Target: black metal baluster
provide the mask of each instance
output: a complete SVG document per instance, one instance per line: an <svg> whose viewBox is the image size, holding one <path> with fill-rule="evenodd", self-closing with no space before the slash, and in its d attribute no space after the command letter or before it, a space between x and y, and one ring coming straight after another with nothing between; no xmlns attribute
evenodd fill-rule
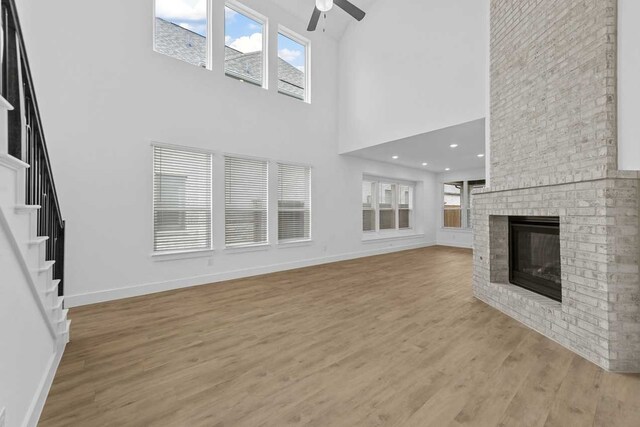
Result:
<svg viewBox="0 0 640 427"><path fill-rule="evenodd" d="M54 260L53 277L61 281L57 293L62 296L64 292L64 269L65 223L60 213L60 208L41 122L28 60L16 8L15 0L1 0L1 16L3 27L3 40L0 78L2 95L14 108L8 115L9 154L28 163L30 167L25 172L25 204L42 206L37 215L37 231L39 236L49 236L45 249L47 260ZM24 135L25 147L22 146L22 135ZM23 95L23 104L19 101ZM23 117L25 122L23 127Z"/></svg>

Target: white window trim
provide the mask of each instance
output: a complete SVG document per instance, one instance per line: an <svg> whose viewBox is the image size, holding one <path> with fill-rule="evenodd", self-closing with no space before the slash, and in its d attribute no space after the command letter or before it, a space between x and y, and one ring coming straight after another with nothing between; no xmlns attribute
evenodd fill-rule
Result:
<svg viewBox="0 0 640 427"><path fill-rule="evenodd" d="M306 240L286 241L280 242L277 244L277 248L280 249L294 248L299 247L310 246L314 244L315 242L311 239L304 239Z"/></svg>
<svg viewBox="0 0 640 427"><path fill-rule="evenodd" d="M399 179L364 175L361 181L369 181L374 183L374 194L375 230L367 231L362 230L362 224L361 222L362 242L400 239L404 238L419 237L415 221L416 216L417 182L408 181ZM396 185L394 208L396 219L396 229L380 230L380 220L378 203L379 195L379 183L392 184ZM413 187L413 207L411 211L409 228L399 228L399 200L400 196L399 187L401 185ZM360 206L361 215L362 217L362 206Z"/></svg>
<svg viewBox="0 0 640 427"><path fill-rule="evenodd" d="M217 27L218 7L222 5L222 16L224 16L224 8L228 7L250 18L263 24L263 44L262 48L263 58L263 79L261 87L269 91L270 74L269 72L272 55L278 60L277 45L275 53L270 52L269 46L271 33L270 28L270 21L268 17L236 0L227 0L221 4L214 0L206 0L207 30L206 41L207 49L207 59L205 67L195 67L213 72L217 61L222 62L222 72L226 75L224 60L224 48L225 22L222 20L222 31L219 32ZM307 104L312 104L312 45L311 40L279 23L277 32L305 46L305 96L303 102ZM181 62L186 62L165 54L157 50L156 43L156 0L152 0L152 48L154 52ZM219 42L220 35L222 38L223 49L219 50L216 46ZM221 51L221 58L217 58Z"/></svg>
<svg viewBox="0 0 640 427"><path fill-rule="evenodd" d="M463 180L457 180L454 179L450 180L441 182L440 187L440 217L441 215L440 228L443 230L449 231L466 232L471 232L471 229L466 228L465 225L466 224L465 219L466 214L465 209L466 204L464 198L465 200L465 190L467 181ZM463 187L461 190L460 198L461 204L460 210L461 222L461 227L445 227L444 200L445 194L444 187L446 184L450 184L455 182L463 182Z"/></svg>
<svg viewBox="0 0 640 427"><path fill-rule="evenodd" d="M213 45L211 36L213 27L213 9L211 0L206 0L207 34L205 37L207 49L207 57L205 70L211 71L213 63L213 51L212 47ZM197 69L203 69L204 68L196 65L172 56L166 54L158 50L156 44L157 27L156 23L157 13L156 6L157 0L151 0L152 2L152 44L153 52L186 64L193 66Z"/></svg>
<svg viewBox="0 0 640 427"><path fill-rule="evenodd" d="M379 236L365 235L362 239L362 243L370 243L401 240L423 238L427 236L423 233L417 233L413 232L409 233L409 229L404 229L399 231L405 231L405 233L394 233L393 235L383 236Z"/></svg>
<svg viewBox="0 0 640 427"><path fill-rule="evenodd" d="M267 226L266 230L267 242L240 244L234 244L230 245L226 244L226 198L224 195L222 200L223 208L223 230L222 241L224 244L224 249L229 253L251 252L257 250L262 250L267 249L272 246L271 229L272 208L271 207L272 193L271 184L273 177L273 161L269 159L261 157L242 155L230 153L221 153L223 163L226 157L230 157L263 162L267 162L267 194L266 198L267 204L266 215L267 213L266 222ZM226 183L226 169L223 164L224 172L223 193L224 194Z"/></svg>
<svg viewBox="0 0 640 427"><path fill-rule="evenodd" d="M473 228L468 226L468 212L470 200L469 201L468 186L470 181L478 181L485 180L484 176L483 178L471 179L453 179L440 182L440 230L448 232L469 233L473 233ZM463 184L461 199L461 227L446 227L444 217L444 185L453 183L456 182L462 182Z"/></svg>
<svg viewBox="0 0 640 427"><path fill-rule="evenodd" d="M216 159L223 159L227 156L267 162L269 166L267 202L267 228L268 243L224 246L223 251L227 254L238 254L252 252L267 251L273 248L284 249L315 245L313 234L313 211L315 188L316 184L313 178L315 168L311 164L285 160L275 160L262 157L212 150L204 148L157 141L150 141L151 153L151 176L153 172L153 146L210 154L214 164ZM277 197L273 198L273 186L277 187L277 174L271 173L278 164L294 165L309 168L312 174L311 185L311 200L310 235L309 239L290 241L285 241L273 243L271 234L272 226L271 222L274 212L277 219ZM218 250L215 245L216 241L225 243L224 210L224 163L222 169L222 182L215 185L215 174L212 175L212 247L205 249L164 252L156 252L152 250L149 255L152 260L157 262L198 258L205 258L213 256ZM216 186L221 186L222 194L223 214L219 220L223 223L218 224L213 209L216 198ZM154 210L152 198L150 209L150 235L153 236L154 230ZM222 225L221 233L215 234L216 225ZM150 244L153 245L153 238Z"/></svg>
<svg viewBox="0 0 640 427"><path fill-rule="evenodd" d="M212 181L212 244L211 248L194 250L181 251L161 252L151 251L150 256L153 261L165 261L180 260L196 258L204 258L212 256L216 252L215 243L214 227L215 223L213 207L215 195L213 180ZM218 153L214 151L202 148L156 141L150 141L152 161L151 162L152 168L151 173L153 176L153 148L157 147L172 148L178 150L190 151L208 154L212 155L212 165ZM154 231L154 208L152 199L151 203L150 232L153 237ZM153 247L153 238L151 244Z"/></svg>
<svg viewBox="0 0 640 427"><path fill-rule="evenodd" d="M168 251L160 252L152 250L150 254L151 258L158 261L175 260L194 258L201 258L211 256L216 250L215 245L214 224L215 226L214 215L214 175L212 169L211 196L211 238L210 247L205 249ZM154 148L156 147L195 152L198 153L208 154L211 156L212 168L216 155L214 151L201 148L153 141L150 142L151 149L151 177L154 173L153 167L154 161ZM153 238L155 230L154 226L155 218L155 209L153 197L152 196L150 214L150 229L152 238L151 243L153 250ZM152 190L153 188L153 177L152 179Z"/></svg>
<svg viewBox="0 0 640 427"><path fill-rule="evenodd" d="M282 25L278 25L278 33L304 46L305 46L305 96L303 102L311 105L311 41L295 32ZM276 51L276 56L279 54Z"/></svg>
<svg viewBox="0 0 640 427"><path fill-rule="evenodd" d="M310 222L309 239L279 241L276 235L276 241L275 246L280 249L296 247L297 246L306 246L314 243L314 212L313 214L315 188L316 184L314 177L315 177L315 168L311 165L306 163L282 160L273 160L272 162L274 169L280 164L284 164L309 168L311 174L310 197ZM277 217L278 213L277 200L277 196L274 201L276 216L276 232L277 230ZM277 195L277 184L278 186L277 176L275 176L274 187Z"/></svg>
<svg viewBox="0 0 640 427"><path fill-rule="evenodd" d="M167 261L188 259L199 258L206 258L210 257L215 253L216 249L213 247L210 249L188 251L161 252L152 252L150 255L153 260L158 262Z"/></svg>
<svg viewBox="0 0 640 427"><path fill-rule="evenodd" d="M276 171L275 182L277 188L278 182L277 169L280 164L285 165L297 166L301 167L308 168L310 172L310 185L309 189L310 193L309 206L309 238L300 239L276 240L276 244L280 247L291 247L295 245L305 245L313 242L313 220L314 216L313 212L314 178L314 168L310 165L296 162L274 161L273 166ZM276 221L279 217L279 209L277 205L278 199L278 194L276 189ZM280 228L278 223L276 229Z"/></svg>
<svg viewBox="0 0 640 427"><path fill-rule="evenodd" d="M254 20L263 24L262 50L263 56L263 75L261 87L267 91L269 88L269 61L270 53L268 48L269 44L269 20L267 16L263 15L258 12L235 0L226 0L224 6L229 8ZM224 42L224 35L226 35L226 22L223 34L223 44ZM229 76L226 73L226 69L224 69L225 76ZM223 54L223 64L224 62L224 52Z"/></svg>
<svg viewBox="0 0 640 427"><path fill-rule="evenodd" d="M264 243L237 245L230 245L225 246L225 253L230 254L237 254L255 252L266 251L272 248L272 244L268 242Z"/></svg>

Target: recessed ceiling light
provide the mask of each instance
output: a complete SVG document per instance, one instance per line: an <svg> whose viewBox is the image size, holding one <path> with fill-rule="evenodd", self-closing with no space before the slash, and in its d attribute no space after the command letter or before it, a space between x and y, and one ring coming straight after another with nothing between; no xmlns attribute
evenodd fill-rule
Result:
<svg viewBox="0 0 640 427"><path fill-rule="evenodd" d="M429 164L425 162L424 163L423 161L422 166L426 166Z"/></svg>
<svg viewBox="0 0 640 427"><path fill-rule="evenodd" d="M399 156L395 155L391 157L393 158L392 159L396 160L397 158L398 160Z"/></svg>
<svg viewBox="0 0 640 427"><path fill-rule="evenodd" d="M452 169L449 168L445 168L445 171L449 171Z"/></svg>
<svg viewBox="0 0 640 427"><path fill-rule="evenodd" d="M458 146L458 144L451 144L450 147L453 148L457 148Z"/></svg>
<svg viewBox="0 0 640 427"><path fill-rule="evenodd" d="M478 154L477 157L482 158L486 155L484 154Z"/></svg>

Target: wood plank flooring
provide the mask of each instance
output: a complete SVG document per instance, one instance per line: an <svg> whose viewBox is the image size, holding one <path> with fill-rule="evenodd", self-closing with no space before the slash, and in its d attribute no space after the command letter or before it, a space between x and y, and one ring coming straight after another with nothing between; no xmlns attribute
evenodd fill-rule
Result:
<svg viewBox="0 0 640 427"><path fill-rule="evenodd" d="M332 264L73 309L72 340L63 359L41 419L41 426L385 426L640 426L640 376L610 374L472 297L470 250L434 247Z"/></svg>

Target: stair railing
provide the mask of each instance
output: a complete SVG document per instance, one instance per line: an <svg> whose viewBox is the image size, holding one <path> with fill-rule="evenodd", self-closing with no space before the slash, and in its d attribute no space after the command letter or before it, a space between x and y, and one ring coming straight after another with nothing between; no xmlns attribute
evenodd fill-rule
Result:
<svg viewBox="0 0 640 427"><path fill-rule="evenodd" d="M62 217L41 120L22 32L18 17L15 0L1 0L2 25L0 46L2 50L0 71L1 89L2 96L15 108L8 112L8 154L29 164L26 174L26 205L41 205L37 217L37 228L38 236L48 236L46 243L46 259L55 261L53 268L53 280L59 280L58 296L64 295L64 270L65 222Z"/></svg>

